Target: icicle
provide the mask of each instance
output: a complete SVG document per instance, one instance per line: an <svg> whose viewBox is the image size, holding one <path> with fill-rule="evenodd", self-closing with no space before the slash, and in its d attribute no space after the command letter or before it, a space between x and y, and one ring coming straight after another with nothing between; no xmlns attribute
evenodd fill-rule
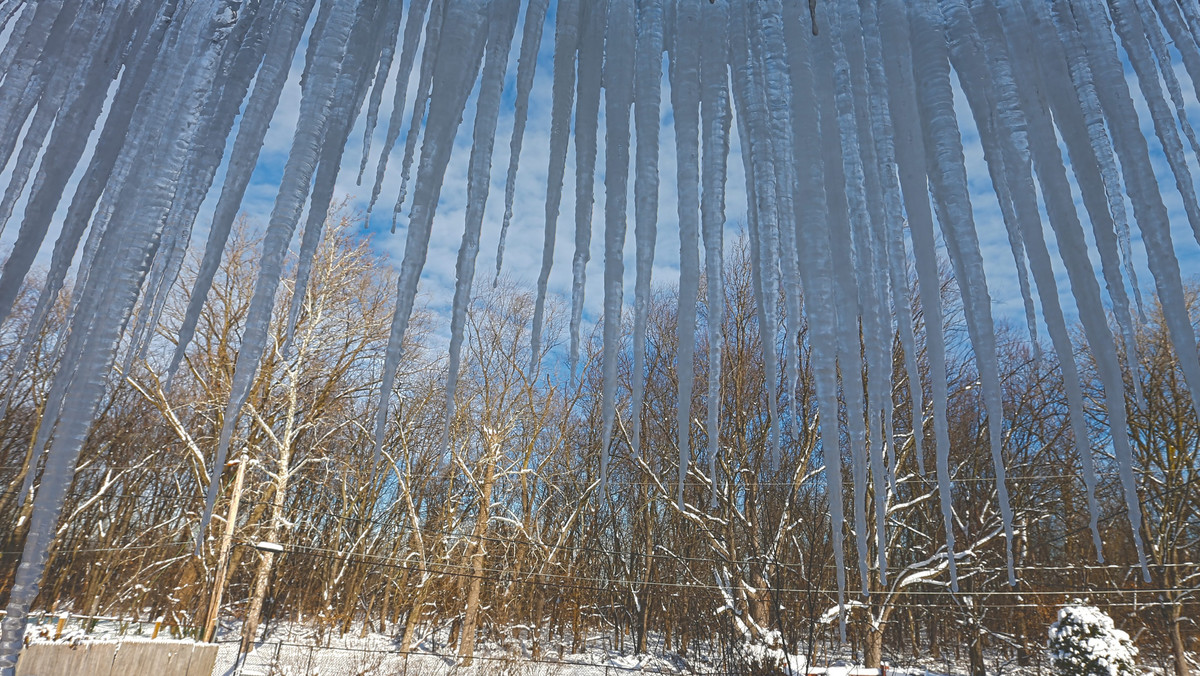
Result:
<svg viewBox="0 0 1200 676"><path fill-rule="evenodd" d="M748 185L749 227L752 277L763 356L764 376L770 425L769 440L769 469L772 474L778 470L781 458L779 432L778 397L778 364L776 336L779 285L778 258L779 251L777 185L770 144L770 124L761 64L761 46L754 43L760 19L748 7L738 24L744 28L734 28L734 41L742 40L744 45L733 48L734 70L742 74L734 78L734 93L741 116L747 118L739 124L739 133L743 140Z"/></svg>
<svg viewBox="0 0 1200 676"><path fill-rule="evenodd" d="M1171 240L1169 216L1156 182L1147 142L1137 124L1137 116L1123 71L1123 66L1101 7L1089 0L1081 3L1083 11L1073 15L1082 21L1080 33L1084 38L1093 73L1098 85L1096 91L1102 105L1124 173L1125 184L1147 253L1147 263L1153 277L1167 327L1196 410L1200 412L1200 360L1197 356L1196 341L1184 296L1178 261ZM1138 77L1144 92L1148 86L1143 78Z"/></svg>
<svg viewBox="0 0 1200 676"><path fill-rule="evenodd" d="M45 409L60 411L56 421L44 420L43 424L57 428L43 469L41 489L36 496L24 552L13 583L0 638L0 673L12 674L23 637L27 612L35 597L78 456L87 435L98 404L104 393L122 328L133 307L148 266L148 254L171 207L172 180L155 180L138 185L138 199L124 202L115 232L110 232L99 267L107 268L103 281L86 284L80 294L88 311L75 318L65 351L72 359L59 367L52 386L63 406ZM195 49L190 59L179 59L171 66L178 84L159 97L160 105L152 106L169 125L163 144L139 172L148 176L172 177L183 168L187 155L196 148L196 132L205 116L200 104L211 82L229 26L226 19L237 14L227 5L200 7L189 23L206 25L193 37Z"/></svg>
<svg viewBox="0 0 1200 676"><path fill-rule="evenodd" d="M799 378L799 329L802 311L800 281L798 270L795 215L796 209L792 189L795 183L794 168L790 160L792 146L789 110L791 97L790 83L786 70L786 55L782 27L782 6L776 2L760 4L758 37L761 66L762 95L766 104L768 132L764 135L774 180L774 206L770 214L773 221L776 245L772 246L781 273L786 313L784 331L785 374L792 400L794 418L797 417L795 404ZM772 471L778 470L782 459L782 450L778 442L780 425L777 402L772 415ZM777 378L772 378L768 385L768 404L778 401ZM779 285L764 284L764 297L772 300L777 296ZM774 331L764 334L764 345L775 346ZM769 321L769 325L774 328L776 321Z"/></svg>
<svg viewBox="0 0 1200 676"><path fill-rule="evenodd" d="M572 260L572 283L568 369L573 379L577 374L581 339L580 334L584 300L587 264L590 260L591 235L594 199L595 168L597 151L598 120L604 47L605 0L587 0L582 5L580 24L581 37L578 60L578 86L575 119L575 152L576 166L575 189L575 225L574 252Z"/></svg>
<svg viewBox="0 0 1200 676"><path fill-rule="evenodd" d="M156 255L137 316L123 373L130 373L135 360L144 359L152 336L186 255L195 219L219 169L229 135L263 54L262 49L266 44L262 34L270 21L274 5L268 4L252 17L244 16L234 27L228 39L230 46L237 49L227 49L220 71L224 85L212 92L205 106L214 112L199 133L202 138L212 139L194 154L176 189L176 207L164 229L164 237L160 252Z"/></svg>
<svg viewBox="0 0 1200 676"><path fill-rule="evenodd" d="M510 140L510 154L506 181L504 214L497 247L495 276L493 286L498 284L502 267L506 238L512 216L519 162L528 115L529 99L532 88L549 0L528 0L518 63L516 95L512 136Z"/></svg>
<svg viewBox="0 0 1200 676"><path fill-rule="evenodd" d="M1186 19L1186 24L1191 34L1190 38L1195 43L1200 44L1200 4L1195 0L1176 0Z"/></svg>
<svg viewBox="0 0 1200 676"><path fill-rule="evenodd" d="M328 114L331 107L339 65L347 50L347 43L358 9L354 2L336 2L314 52L306 90L301 99L298 124L263 241L259 270L246 318L246 325L235 366L214 459L216 471L223 467L243 405L250 392L259 362L266 347L277 290L282 277L284 260L307 196L317 162ZM209 484L197 539L198 554L219 490L220 481L214 479Z"/></svg>
<svg viewBox="0 0 1200 676"><path fill-rule="evenodd" d="M1113 15L1113 25L1120 37L1130 64L1135 72L1144 99L1149 109L1156 133L1162 145L1164 155L1175 177L1178 190L1196 241L1200 244L1200 213L1194 185L1181 142L1159 84L1159 76L1149 49L1142 20L1131 0L1113 0L1109 5ZM1099 11L1087 3L1089 12ZM1194 395L1200 403L1200 395L1193 391Z"/></svg>
<svg viewBox="0 0 1200 676"><path fill-rule="evenodd" d="M23 8L28 6L21 0L7 0L0 8L0 32L3 32L7 27L10 20ZM15 31L9 38L18 42L22 31Z"/></svg>
<svg viewBox="0 0 1200 676"><path fill-rule="evenodd" d="M63 62L48 80L25 132L15 164L9 169L9 182L0 201L0 233L2 233L11 216L16 202L26 186L36 160L57 114L64 108L68 110L77 103L77 98L95 62L91 56L103 51L112 52L110 45L113 20L119 12L94 7L92 11L82 12L77 20L70 27L64 43L75 46L63 55ZM100 61L102 71L108 71ZM107 19L101 24L101 18Z"/></svg>
<svg viewBox="0 0 1200 676"><path fill-rule="evenodd" d="M1135 0L1136 9L1143 18L1142 24L1160 73L1176 112L1176 117L1195 156L1200 157L1200 145L1188 117L1181 87L1176 75L1172 58L1159 26L1144 0Z"/></svg>
<svg viewBox="0 0 1200 676"><path fill-rule="evenodd" d="M1011 197L1017 224L1022 227L1049 334L1062 371L1075 447L1082 464L1094 541L1098 557L1103 560L1098 528L1099 507L1095 499L1096 480L1079 374L1073 356L1074 350L1060 303L1057 283L1042 229L1029 154L1031 142L1028 126L1045 124L1044 116L1033 115L1028 121L1017 97L1017 86L997 17L988 8L976 7L980 35L976 36L965 6L948 2L949 27L964 39L952 43L952 53L983 142L1002 156L988 159L998 167L993 173L998 192ZM1046 129L1038 128L1043 142ZM984 40L983 46L975 44L978 39Z"/></svg>
<svg viewBox="0 0 1200 676"><path fill-rule="evenodd" d="M50 141L46 148L46 157L55 158L54 162L42 161L27 201L19 233L0 274L0 324L8 316L22 284L44 240L54 213L65 192L66 185L74 168L85 151L88 137L94 128L104 101L104 94L120 64L114 58L106 68L93 70L79 92L74 105L58 114ZM25 339L31 347L57 292L56 288L52 291L43 290ZM118 89L112 106L117 112L132 104L132 99L122 94L138 90L139 75L143 85L148 69L144 68L127 77L128 85ZM67 261L57 265L61 257L52 258L45 287L61 286L60 278L65 277ZM71 238L73 232L82 230L86 219L73 218L70 210L58 239ZM143 26L153 15L144 11L138 16L128 20L132 27ZM106 133L110 126L127 129L129 119L115 120L110 116L106 122ZM109 149L105 142L113 134L102 134L97 144L97 152ZM21 372L27 353L25 358L18 358L14 373ZM113 51L121 48L119 41L114 39L111 44ZM80 185L87 185L89 176ZM156 37L161 40L163 30Z"/></svg>
<svg viewBox="0 0 1200 676"><path fill-rule="evenodd" d="M467 98L477 78L487 36L486 9L479 0L464 0L447 6L446 37L441 41L436 66L431 76L430 113L424 136L420 165L414 189L412 210L407 229L405 251L397 284L397 301L392 320L382 376L378 408L376 412L373 467L381 458L391 397L420 277L427 255L432 226L455 136Z"/></svg>
<svg viewBox="0 0 1200 676"><path fill-rule="evenodd" d="M855 123L844 61L834 50L835 37L819 30L815 55L819 60L815 70L826 73L826 77L817 79L818 96L821 106L822 145L825 158L825 176L826 194L830 211L829 226L833 258L834 286L839 309L838 320L837 357L845 402L853 485L853 512L862 595L869 593L869 577L866 511L868 456L860 330L862 296L854 270L852 233L853 219L865 219L860 155L857 145ZM852 196L858 201L853 205L847 200ZM829 19L823 11L817 17Z"/></svg>
<svg viewBox="0 0 1200 676"><path fill-rule="evenodd" d="M616 411L618 357L620 348L624 266L623 255L627 225L626 220L628 186L630 123L635 67L635 43L634 39L635 11L633 0L608 0L605 44L607 54L604 67L606 137L605 194L604 312L603 321L601 491L605 490L608 474L609 456Z"/></svg>
<svg viewBox="0 0 1200 676"><path fill-rule="evenodd" d="M1033 287L1063 372L1070 424L1079 450L1098 549L1095 475L1070 335L1058 295L1055 255L1067 271L1085 337L1096 358L1135 545L1143 555L1121 356L1134 374L1132 393L1141 404L1133 304L1143 310L1123 192L1130 200L1164 317L1194 408L1200 413L1200 361L1166 208L1124 69L1132 69L1194 236L1200 243L1200 205L1186 151L1200 155L1175 57L1200 96L1200 5L1194 0L890 0L830 3L783 1L560 0L557 7L544 247L532 328L533 367L545 356L541 337L574 111L576 164L570 367L578 367L586 269L590 254L601 88L605 89L606 125L603 401L604 477L615 423L631 105L636 126L633 452L641 453L649 297L656 235L662 51L670 45L681 255L677 411L681 503L689 474L700 240L704 242L709 311L708 462L715 502L722 364L722 230L732 87L747 181L752 271L766 380L771 465L781 463L779 386L787 382L797 424L798 327L807 312L837 566L844 567L843 457L850 454L859 578L869 581L867 499L874 494L879 575L886 580L886 483L896 481L892 337L905 352L918 470L923 470L924 399L917 359L902 218L907 216L927 334L933 433L951 589L957 587L947 413L946 349L930 192L963 299L967 327L981 379L1001 517L1010 549L1013 536L1002 458L1002 406L996 343L953 98L952 60L975 121L1012 250L1032 340L1037 343ZM483 67L453 314L449 408L461 359L463 319L472 286L507 58L518 20L524 17L497 268L501 269L548 1L459 0L395 2L324 2L310 25L313 1L239 0L0 0L0 165L6 178L0 198L0 230L24 210L0 275L0 322L7 318L52 225L58 229L45 282L10 357L15 374L27 367L72 267L77 272L31 456L47 469L36 495L31 472L19 499L34 498L33 527L2 628L0 673L10 669L74 465L105 389L147 351L190 246L193 225L219 171L226 175L167 375L168 385L187 352L298 47L308 27L299 122L274 207L216 454L221 465L266 345L285 255L308 203L283 350L289 349L349 135L366 102L360 181L364 175L394 59L396 88L367 214L374 208L402 125L408 128L392 222L411 196L411 212L376 420L376 452L381 450L396 373L447 167L466 104ZM1082 197L1120 337L1110 327L1074 192ZM839 394L846 397L848 450L840 448ZM205 520L220 487L219 470L208 481ZM422 43L420 74L408 107L409 80ZM6 411L20 379L11 377L0 407ZM1046 246L1043 217L1055 234L1057 255ZM839 604L844 611L845 570L838 570Z"/></svg>
<svg viewBox="0 0 1200 676"><path fill-rule="evenodd" d="M1123 184L1107 129L1091 70L1074 26L1062 29L1072 19L1064 19L1061 15L1062 6L1057 4L1053 9L1057 32L1065 50L1071 79L1079 100L1093 150L1099 164L1112 221L1116 231L1116 237L1124 272L1129 282L1139 314L1144 318L1144 307L1132 252L1130 232L1124 200L1122 194ZM1139 379L1134 379L1135 387L1140 389Z"/></svg>
<svg viewBox="0 0 1200 676"><path fill-rule="evenodd" d="M397 199L393 208L392 221L392 231L395 231L397 220L406 197L411 168L422 121L430 104L432 77L439 57L443 31L445 27L444 18L451 0L434 0L432 9L427 27L416 96L405 143L405 151L402 164L401 183Z"/></svg>
<svg viewBox="0 0 1200 676"><path fill-rule="evenodd" d="M120 188L131 165L130 157L137 148L133 143L122 145L139 95L151 76L156 53L175 11L175 5L170 5L157 14L143 12L128 23L135 30L146 30L145 20L153 18L155 29L149 32L143 48L132 56L133 66L116 93L103 131L97 141L92 160L69 207L53 251L49 273L13 364L13 373L20 373L38 345L41 330L63 284L87 219L107 180L110 191L115 194ZM79 159L71 153L62 164L54 163L54 171L34 192L27 203L20 234L0 278L0 322L11 308L22 280L33 260L71 171L70 163ZM38 437L31 446L35 459L45 446L61 405L62 391L52 390L45 405ZM91 256L85 252L76 284L82 287L90 267ZM89 241L99 239L98 233L103 231L103 220L98 218ZM29 494L33 480L32 472L26 479L20 499ZM10 388L0 408L7 411L15 390ZM76 143L85 144L90 129L76 128L82 137ZM70 322L81 294L76 294L66 322ZM59 354L58 364L70 363L71 355ZM73 123L71 117L64 115L58 122L65 125ZM107 87L104 83L97 83L98 88Z"/></svg>
<svg viewBox="0 0 1200 676"><path fill-rule="evenodd" d="M314 258L317 252L332 202L344 151L355 120L367 93L370 71L365 65L374 59L374 55L365 53L375 42L369 38L376 18L361 11L350 37L350 45L336 82L312 188L312 194L295 269L290 305L285 325L285 336L280 352L284 360L290 360L295 331L306 296Z"/></svg>
<svg viewBox="0 0 1200 676"><path fill-rule="evenodd" d="M836 54L845 61L856 127L851 134L843 133L844 139L857 147L856 177L853 184L856 191L862 189L861 195L853 192L856 218L852 219L854 242L859 264L867 260L866 284L859 284L863 318L863 337L868 375L865 385L867 396L864 410L867 420L868 446L875 507L877 559L881 583L886 584L886 560L887 544L886 523L888 471L884 458L883 441L880 437L880 418L890 412L891 384L892 362L892 334L886 317L889 313L887 302L889 281L883 232L885 227L877 156L872 135L871 101L868 89L864 43L862 39L865 29L856 2L837 4L841 38L834 40Z"/></svg>
<svg viewBox="0 0 1200 676"><path fill-rule="evenodd" d="M252 174L272 116L278 104L295 53L315 0L282 3L280 16L273 23L265 50L265 57L256 77L254 88L246 105L228 161L221 193L214 211L207 241L178 334L175 350L166 370L168 384L172 381L191 341L213 281L218 271L228 238Z"/></svg>
<svg viewBox="0 0 1200 676"><path fill-rule="evenodd" d="M877 4L867 3L869 14L864 21L864 44L871 85L872 123L881 172L888 269L890 277L891 298L904 360L912 411L913 444L919 473L925 474L923 429L924 411L924 396L921 372L919 368L909 285L908 260L903 231L903 199L896 170L894 131L887 95L888 90ZM890 471L893 491L896 485L898 451L895 447L895 436L891 428L892 411L890 405L884 416L888 427L886 443L892 449Z"/></svg>
<svg viewBox="0 0 1200 676"><path fill-rule="evenodd" d="M76 16L80 11L80 0L50 0L36 3L29 26L25 28L18 48L12 53L10 64L6 64L3 81L0 85L0 168L7 165L23 127L22 123L36 104L42 92L55 59L39 59L45 44L61 48L67 46L65 32L71 24L70 20L58 21L60 12L65 16Z"/></svg>
<svg viewBox="0 0 1200 676"><path fill-rule="evenodd" d="M918 78L923 78L927 63L944 59L945 44L936 15L928 0L911 7L912 12L907 18L904 0L884 0L881 24L885 52L884 65L888 68L889 102L896 131L897 166L910 228L920 297L926 326L926 347L930 367L937 482L946 539L946 553L951 590L957 592L958 586L949 461L949 437L947 417L948 398L947 373L940 282L936 255L937 249L932 215L929 203L927 166L935 149L927 147L920 126L921 119L918 93L926 87L923 81L918 90Z"/></svg>
<svg viewBox="0 0 1200 676"><path fill-rule="evenodd" d="M29 7L36 7L40 5L28 3L23 0L14 0L10 4L9 13L4 14L3 26L7 26L15 12L18 17L17 22L13 26L6 43L0 51L0 72L7 73L15 59L18 50L24 43L24 38L32 24L36 12ZM27 11L19 11L23 8Z"/></svg>
<svg viewBox="0 0 1200 676"><path fill-rule="evenodd" d="M1082 227L1072 201L1064 163L1043 102L1046 96L1053 98L1066 93L1049 91L1038 80L1022 57L1032 50L1024 40L1028 37L1023 30L1019 33L1009 30L1008 37L1014 43L1013 56L1014 72L1019 75L1015 87L1029 125L1029 145L1039 181L1047 214L1058 243L1062 260L1066 268L1087 341L1096 359L1104 389L1105 402L1112 430L1112 441L1121 474L1132 478L1132 466L1125 414L1124 387L1119 363L1092 266L1088 256ZM1135 544L1142 566L1146 565L1140 536L1141 516L1134 485L1125 484L1131 522L1135 531ZM1071 131L1060 119L1060 130Z"/></svg>
<svg viewBox="0 0 1200 676"><path fill-rule="evenodd" d="M985 93L980 93L972 101L971 110L975 117L976 127L980 130L981 144L991 180L997 199L1018 276L1019 287L1025 310L1025 319L1036 358L1040 357L1035 309L1029 278L1025 244L1012 193L1024 186L1011 186L1005 173L1012 168L1005 165L1014 161L1012 157L1005 158L992 128L995 124L994 97L990 89ZM954 18L949 24L953 35L962 37L951 41L951 57L958 71L972 66L976 77L984 78L979 69L984 67L982 63L970 62L961 67L957 64L965 60L964 51L969 50L972 56L978 57L975 45L979 38L975 34L964 4L943 4L943 10ZM972 88L973 94L981 90Z"/></svg>
<svg viewBox="0 0 1200 676"><path fill-rule="evenodd" d="M400 61L398 67L393 102L384 144L378 162L375 179L367 209L366 222L369 226L370 217L381 191L390 155L398 139L402 123L409 80L422 28L429 5L429 0L413 0L410 6L404 30ZM440 4L435 10L435 16L440 16Z"/></svg>
<svg viewBox="0 0 1200 676"><path fill-rule="evenodd" d="M379 35L381 41L378 61L375 65L374 80L369 99L364 129L362 149L359 169L355 184L361 186L370 155L372 141L378 121L378 116L384 88L387 83L395 53L396 39L400 30L403 11L403 1L402 2L385 3L383 27ZM397 86L403 86L398 81ZM407 76L404 83L406 86Z"/></svg>
<svg viewBox="0 0 1200 676"><path fill-rule="evenodd" d="M560 0L557 7L550 140L550 146L545 213L545 231L541 264L538 280L531 334L531 371L535 368L542 355L541 336L548 282L552 266L568 145L570 138L570 116L574 98L576 57L579 37L580 0Z"/></svg>
<svg viewBox="0 0 1200 676"><path fill-rule="evenodd" d="M838 593L840 637L845 642L846 619L845 608L846 571L845 565L842 458L840 448L836 360L838 306L835 300L825 187L820 124L815 103L812 57L810 53L812 26L808 22L813 17L794 3L786 3L784 7L784 29L788 46L789 70L794 100L792 120L794 165L799 168L797 179L797 201L807 206L797 214L798 255L811 336L812 362L819 414L819 434L829 495L836 582Z"/></svg>
<svg viewBox="0 0 1200 676"><path fill-rule="evenodd" d="M706 46L701 51L701 103L703 158L701 181L703 189L700 203L703 241L705 252L706 296L708 339L708 377L706 430L709 477L711 484L710 507L715 508L718 494L717 469L720 435L719 415L721 404L721 389L725 295L724 290L723 233L725 225L725 188L729 147L730 115L728 92L729 9L726 0L705 10L701 20L702 43Z"/></svg>
<svg viewBox="0 0 1200 676"><path fill-rule="evenodd" d="M455 414L455 397L466 319L474 276L484 213L489 192L492 155L509 50L514 33L519 7L517 0L494 0L490 6L489 29L473 131L473 141L468 171L466 222L456 265L456 284L452 307L450 340L446 381L446 414L441 443L441 456L446 457L449 452L450 434Z"/></svg>
<svg viewBox="0 0 1200 676"><path fill-rule="evenodd" d="M1197 93L1200 97L1200 47L1197 43L1195 37L1189 33L1188 20L1181 14L1182 10L1175 0L1152 0L1155 9L1172 42L1181 55L1181 59Z"/></svg>
<svg viewBox="0 0 1200 676"><path fill-rule="evenodd" d="M674 120L677 166L678 213L680 233L680 266L677 335L678 350L676 368L677 372L676 429L679 459L677 500L680 508L684 506L684 491L691 454L690 435L694 369L694 356L699 278L699 158L700 46L695 40L674 40L669 51L671 95ZM701 5L689 2L676 6L675 35L699 35Z"/></svg>
<svg viewBox="0 0 1200 676"><path fill-rule="evenodd" d="M1026 11L1021 31L1025 33L1030 25L1042 39L1025 43L1030 53L1035 47L1050 52L1037 60L1044 78L1054 121L1060 130L1070 158L1072 169L1091 223L1113 312L1123 337L1126 360L1132 372L1136 373L1138 362L1134 323L1121 269L1118 239L1100 159L1095 150L1103 130L1103 119L1086 120L1080 104L1081 96L1068 96L1077 80L1070 74L1062 44L1053 31L1048 9L1043 3L1026 4ZM1139 378L1133 378L1135 398L1139 405L1144 407L1144 399ZM1085 87L1092 87L1089 80Z"/></svg>
<svg viewBox="0 0 1200 676"><path fill-rule="evenodd" d="M631 378L632 453L636 459L641 456L642 413L645 387L645 357L648 317L651 300L651 280L656 240L659 180L658 171L662 56L663 48L663 0L647 0L640 3L638 11L638 31L636 48L634 117L637 135L635 190L635 295L633 345L633 367Z"/></svg>

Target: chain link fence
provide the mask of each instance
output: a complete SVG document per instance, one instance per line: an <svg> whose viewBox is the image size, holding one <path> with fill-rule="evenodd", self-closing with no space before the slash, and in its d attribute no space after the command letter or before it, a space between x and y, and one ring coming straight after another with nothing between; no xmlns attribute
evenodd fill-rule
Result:
<svg viewBox="0 0 1200 676"><path fill-rule="evenodd" d="M565 660L536 659L518 655L476 655L469 666L462 664L456 655L424 652L342 647L327 647L309 644L268 641L257 645L253 653L239 655L237 642L222 643L213 676L508 676L621 676L632 673L671 674L687 674L691 676L730 676L726 671L684 671L665 667L660 664L627 666L611 663L598 664Z"/></svg>

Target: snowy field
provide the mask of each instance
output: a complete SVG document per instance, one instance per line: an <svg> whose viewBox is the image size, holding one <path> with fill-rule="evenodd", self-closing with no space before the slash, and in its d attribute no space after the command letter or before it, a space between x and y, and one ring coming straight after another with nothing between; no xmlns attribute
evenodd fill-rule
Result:
<svg viewBox="0 0 1200 676"><path fill-rule="evenodd" d="M448 643L448 630L425 633L409 653L401 653L399 641L391 635L363 631L357 626L342 636L335 630L319 634L311 626L281 622L270 627L254 652L238 661L238 624L223 624L218 639L220 646L213 676L362 676L374 675L457 676L496 674L519 676L617 676L634 673L716 676L728 673L712 654L693 654L687 659L662 651L661 637L653 637L650 644L656 655L631 655L611 647L611 634L591 634L585 650L576 653L554 640L543 641L537 655L526 640L511 640L502 645L493 640L481 640L472 666L459 665ZM32 641L78 644L95 641L177 641L164 626L154 638L154 623L104 618L94 621L79 617L46 615L36 616L29 632ZM889 656L886 676L959 676L969 673L965 653L956 661L949 646L944 660L927 656ZM877 676L877 671L856 666L849 653L821 654L807 670L804 656L792 655L788 660L791 674L830 676ZM1054 673L1042 654L1032 667L1018 667L1014 661L996 653L988 655L987 673L998 676ZM1165 673L1157 665L1141 664L1140 671L1148 676ZM58 620L65 619L60 634Z"/></svg>

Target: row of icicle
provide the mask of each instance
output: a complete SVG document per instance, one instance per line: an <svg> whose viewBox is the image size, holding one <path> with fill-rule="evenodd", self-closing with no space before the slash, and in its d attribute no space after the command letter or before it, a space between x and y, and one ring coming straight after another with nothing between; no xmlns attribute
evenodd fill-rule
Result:
<svg viewBox="0 0 1200 676"><path fill-rule="evenodd" d="M510 55L519 30L512 128L496 274L500 272L544 27L553 17L552 82L544 244L532 333L532 358L538 360L570 143L574 140L575 199L569 365L577 369L601 127L604 120L602 477L607 477L615 421L628 201L632 170L634 258L632 452L641 452L647 328L659 204L659 120L668 109L673 117L679 237L678 443L680 507L689 464L698 296L703 268L708 295L720 298L730 131L740 140L759 324L767 349L764 355L771 418L770 465L780 467L779 383L797 386L800 316L807 316L821 425L827 462L839 590L845 591L842 460L848 456L858 566L865 594L869 578L867 494L885 495L896 475L890 378L893 335L902 345L915 430L931 422L951 588L957 586L950 493L946 360L937 259L939 233L956 277L979 372L1012 580L1012 524L1002 461L1002 403L993 320L954 102L956 81L969 105L1017 268L1031 336L1036 340L1035 298L1061 368L1099 556L1096 480L1079 380L1043 220L1054 235L1088 345L1097 360L1133 536L1145 570L1124 402L1121 362L1136 364L1133 314L1142 310L1130 238L1135 224L1194 405L1200 410L1200 369L1165 204L1124 68L1130 66L1190 225L1200 242L1200 211L1184 148L1198 151L1170 44L1195 88L1200 88L1200 5L1188 0L557 0L308 0L0 0L0 159L9 179L0 202L0 229L24 206L12 249L0 273L0 321L7 317L49 233L57 232L34 315L17 348L18 371L26 364L75 261L69 327L33 449L45 466L35 495L31 471L23 493L36 501L0 642L0 673L10 674L78 455L112 373L145 355L172 286L176 283L202 203L222 177L202 259L166 378L180 368L300 45L305 49L298 119L262 244L261 261L213 467L220 472L263 351L288 249L304 216L288 337L297 319L312 260L358 116L366 108L358 181L371 184L369 213L375 209L402 131L405 140L392 223L404 219L406 240L375 428L376 454L383 446L390 396L455 137L475 93L464 227L452 308L447 414L452 408ZM722 340L721 302L709 307L706 457L715 500ZM924 312L932 401L924 402L912 320L918 301ZM876 499L877 574L886 581L886 502ZM1097 248L1107 305L1089 254L1085 220ZM373 173L368 171L375 128L387 127ZM210 479L203 523L210 518L221 482ZM920 472L925 472L923 432L913 437ZM852 413L838 429L839 395ZM383 91L394 88L390 114L384 115ZM916 298L909 297L910 260L915 267ZM670 101L662 101L664 52Z"/></svg>

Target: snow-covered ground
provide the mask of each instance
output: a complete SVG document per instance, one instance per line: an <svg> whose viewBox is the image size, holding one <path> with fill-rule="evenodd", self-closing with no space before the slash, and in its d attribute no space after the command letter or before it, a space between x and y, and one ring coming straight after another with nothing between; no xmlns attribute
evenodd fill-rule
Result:
<svg viewBox="0 0 1200 676"><path fill-rule="evenodd" d="M424 633L408 654L402 653L396 637L369 631L363 636L359 625L342 635L335 629L321 633L308 623L274 623L249 657L238 663L239 624L223 624L217 638L220 645L213 676L449 676L498 675L507 676L618 676L635 673L713 676L726 673L724 665L718 664L715 655L691 654L685 659L661 650L661 639L650 642L657 655L631 655L611 647L611 634L593 634L578 653L554 640L543 640L536 655L528 640L508 640L503 644L481 637L472 666L459 665L450 643L447 628ZM85 641L179 641L164 625L154 639L154 622L103 618L94 621L76 616L36 615L27 633L32 641L81 643ZM965 650L958 661L949 650L941 659L928 656L891 656L886 676L958 676L968 673ZM806 670L804 656L793 655L787 660L792 673L826 676L876 676L877 672L857 666L849 655L822 655ZM1033 676L1039 669L1017 667L1014 661L990 653L987 673L1002 676ZM1149 676L1164 671L1155 665L1143 664L1139 670ZM1052 674L1048 660L1043 660L1040 674ZM65 619L60 633L58 619Z"/></svg>
<svg viewBox="0 0 1200 676"><path fill-rule="evenodd" d="M401 653L399 642L394 636L370 632L362 637L359 626L341 636L336 630L321 636L311 627L287 623L269 628L265 637L248 657L246 665L236 665L238 627L223 627L215 676L234 676L238 667L245 676L253 674L288 676L354 676L403 674L424 675L510 674L525 676L594 676L639 672L669 674L705 673L715 670L703 664L693 665L676 657L666 658L648 655L624 655L592 641L584 652L572 653L553 642L543 643L541 653L535 655L528 644L515 642L504 646L482 639L477 646L473 666L459 665L452 647L447 647L448 635L446 629L423 637L408 653Z"/></svg>

